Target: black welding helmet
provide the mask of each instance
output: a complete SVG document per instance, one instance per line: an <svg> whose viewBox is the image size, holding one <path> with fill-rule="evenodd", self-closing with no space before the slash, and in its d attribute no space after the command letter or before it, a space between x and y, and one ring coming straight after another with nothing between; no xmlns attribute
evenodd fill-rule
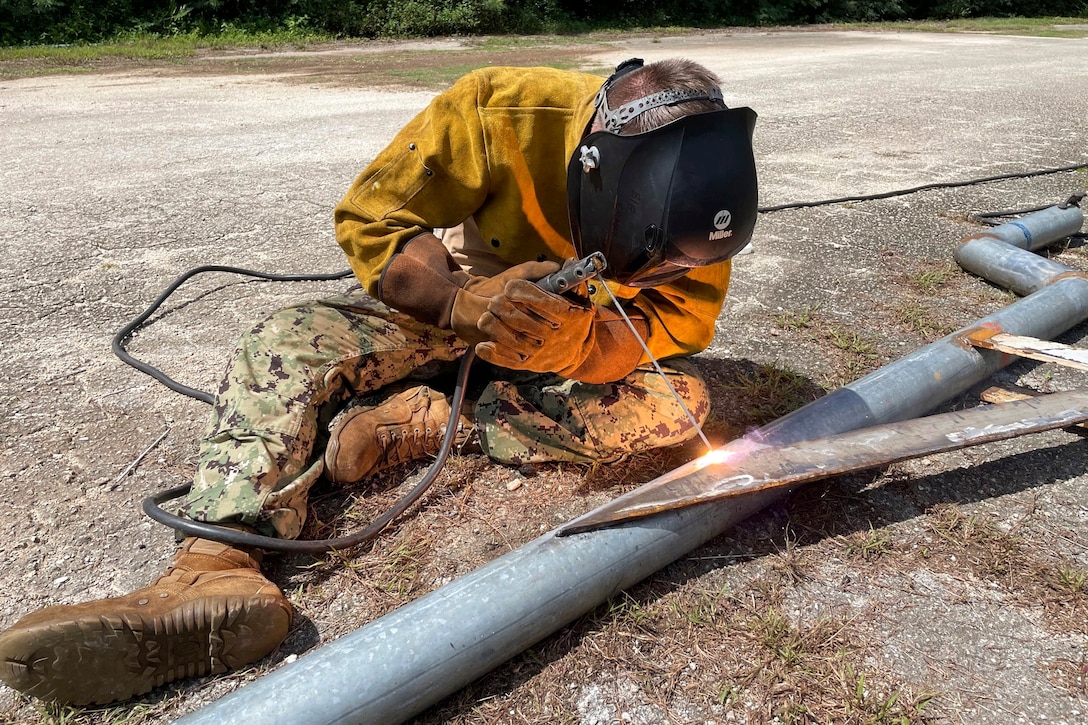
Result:
<svg viewBox="0 0 1088 725"><path fill-rule="evenodd" d="M738 253L750 240L757 217L757 180L751 139L757 115L749 108L724 109L689 115L645 133L622 136L607 130L587 135L568 164L567 183L568 205L574 245L580 257L600 251L608 262L605 276L630 287L651 287L677 279L692 268L718 263Z"/></svg>

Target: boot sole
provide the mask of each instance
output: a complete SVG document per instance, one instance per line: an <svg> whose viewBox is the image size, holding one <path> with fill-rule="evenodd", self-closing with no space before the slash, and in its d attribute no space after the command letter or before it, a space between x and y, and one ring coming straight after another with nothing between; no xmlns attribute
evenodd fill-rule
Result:
<svg viewBox="0 0 1088 725"><path fill-rule="evenodd" d="M34 697L77 705L104 704L130 698L177 679L221 673L255 662L274 650L286 637L291 617L277 597L211 596L190 601L157 617L145 617L131 611L117 615L90 615L64 621L46 622L23 629L12 629L0 635L0 679L13 688Z"/></svg>

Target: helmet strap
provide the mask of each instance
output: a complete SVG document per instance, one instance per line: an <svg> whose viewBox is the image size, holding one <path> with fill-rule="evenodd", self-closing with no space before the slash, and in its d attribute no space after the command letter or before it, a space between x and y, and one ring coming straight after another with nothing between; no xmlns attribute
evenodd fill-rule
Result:
<svg viewBox="0 0 1088 725"><path fill-rule="evenodd" d="M606 95L619 78L643 66L643 59L633 58L620 64L615 71L603 84L594 101L595 108L605 130L617 135L626 124L641 114L658 107L692 101L705 100L725 104L721 89L713 85L707 90L684 89L674 88L656 92L627 103L614 110L609 108Z"/></svg>

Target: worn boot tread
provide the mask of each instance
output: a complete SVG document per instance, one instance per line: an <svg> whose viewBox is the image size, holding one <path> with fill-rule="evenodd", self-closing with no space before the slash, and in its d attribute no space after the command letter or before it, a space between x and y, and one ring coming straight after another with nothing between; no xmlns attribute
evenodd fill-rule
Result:
<svg viewBox="0 0 1088 725"><path fill-rule="evenodd" d="M139 615L111 616L85 616L73 620L6 633L3 649L5 654L0 675L10 686L31 696L78 705L103 704L133 697L178 679L225 672L258 660L275 647L267 647L270 633L278 645L279 631L286 632L289 617L276 596L210 597L187 602L164 615L145 619Z"/></svg>
<svg viewBox="0 0 1088 725"><path fill-rule="evenodd" d="M225 672L257 661L279 646L288 633L292 614L290 605L276 586L259 573L255 558L222 544L189 538L176 557L172 568L150 586L120 597L69 605L54 605L29 614L0 635L0 680L14 689L37 698L77 705L105 704L134 697L177 679Z"/></svg>

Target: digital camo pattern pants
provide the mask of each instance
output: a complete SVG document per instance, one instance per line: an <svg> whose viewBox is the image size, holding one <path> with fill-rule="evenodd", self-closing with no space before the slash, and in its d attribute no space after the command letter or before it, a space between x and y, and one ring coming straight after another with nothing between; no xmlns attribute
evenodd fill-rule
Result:
<svg viewBox="0 0 1088 725"><path fill-rule="evenodd" d="M193 488L181 512L192 519L222 523L243 523L283 538L296 538L305 522L308 491L322 474L323 458L317 449L323 427L350 398L374 394L387 386L463 356L467 345L451 332L427 325L392 310L359 291L285 308L258 323L242 337L218 389L208 434L201 444ZM648 365L614 384L586 384L552 375L499 371L501 378L488 383L476 403L474 417L482 448L494 460L513 464L553 461L584 462L606 460L687 440L698 434L658 374ZM709 398L702 378L688 360L670 360L663 364L673 386L697 419L704 420L709 410Z"/></svg>

